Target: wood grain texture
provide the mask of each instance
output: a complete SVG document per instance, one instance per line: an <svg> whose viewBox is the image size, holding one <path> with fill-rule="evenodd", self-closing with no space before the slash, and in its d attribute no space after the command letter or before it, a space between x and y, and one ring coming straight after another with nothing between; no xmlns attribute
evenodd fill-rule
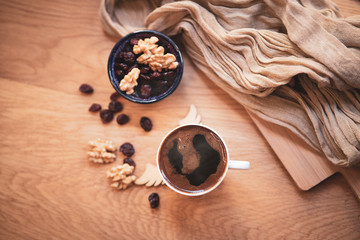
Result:
<svg viewBox="0 0 360 240"><path fill-rule="evenodd" d="M87 109L94 101L106 106L113 91L106 74L106 64L108 55L116 40L108 37L102 31L98 15L99 2L95 1L36 0L30 1L0 1L0 141L0 239L237 239L360 239L360 209L358 201L342 176L337 174L318 186L307 192L299 190L270 147L259 132L244 108L195 69L185 53L185 69L182 82L174 94L160 102L149 105L139 105L122 100L124 109L131 119L127 125L119 126L114 121L109 124L102 124L98 115L89 113ZM173 192L165 186L154 188L135 186L121 192L111 190L106 178L106 170L122 161L121 156L115 163L107 165L93 165L86 159L87 141L99 137L111 138L118 146L126 141L132 142L136 150L134 158L137 164L135 174L139 176L145 169L146 163L154 163L157 147L163 136L177 124L178 120L184 117L191 103L195 104L202 117L202 122L218 131L229 146L230 158L251 161L251 170L230 170L224 182L215 190L207 195L198 197L186 197ZM154 128L148 134L139 127L140 116L148 116L153 120ZM150 209L147 196L156 190L162 199L158 209ZM90 96L81 95L77 89L83 81L93 85L96 91ZM352 13L355 6L352 1L344 1L343 11Z"/></svg>

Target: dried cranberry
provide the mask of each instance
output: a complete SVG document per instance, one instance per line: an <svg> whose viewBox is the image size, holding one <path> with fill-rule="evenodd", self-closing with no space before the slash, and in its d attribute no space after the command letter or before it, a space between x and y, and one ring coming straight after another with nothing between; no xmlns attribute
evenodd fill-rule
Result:
<svg viewBox="0 0 360 240"><path fill-rule="evenodd" d="M110 110L106 109L102 110L100 112L100 117L103 123L108 123L112 121L113 119L113 114Z"/></svg>
<svg viewBox="0 0 360 240"><path fill-rule="evenodd" d="M150 97L151 91L152 89L150 85L148 84L143 84L141 87L140 91L140 95L141 97L146 99Z"/></svg>
<svg viewBox="0 0 360 240"><path fill-rule="evenodd" d="M150 72L150 68L146 66L145 66L141 68L140 73L142 74L146 74Z"/></svg>
<svg viewBox="0 0 360 240"><path fill-rule="evenodd" d="M101 110L101 108L102 108L100 104L94 103L93 103L88 110L91 112L97 112Z"/></svg>
<svg viewBox="0 0 360 240"><path fill-rule="evenodd" d="M132 38L134 39L130 39L130 44L133 45L137 45L139 40L140 39L138 39Z"/></svg>
<svg viewBox="0 0 360 240"><path fill-rule="evenodd" d="M135 169L136 165L136 164L133 159L129 158L125 158L123 161L123 164L127 163L129 165L134 167Z"/></svg>
<svg viewBox="0 0 360 240"><path fill-rule="evenodd" d="M121 103L117 101L111 101L108 106L109 110L113 112L114 113L115 113L119 112L123 110L123 106L122 103Z"/></svg>
<svg viewBox="0 0 360 240"><path fill-rule="evenodd" d="M132 144L128 142L125 143L120 146L120 147L119 151L123 153L125 156L130 157L135 153L135 150Z"/></svg>
<svg viewBox="0 0 360 240"><path fill-rule="evenodd" d="M160 73L155 71L155 72L152 73L150 77L150 80L155 80L153 81L161 80L162 77Z"/></svg>
<svg viewBox="0 0 360 240"><path fill-rule="evenodd" d="M149 195L148 199L150 203L151 208L157 208L159 206L160 200L159 195L157 193L153 193Z"/></svg>
<svg viewBox="0 0 360 240"><path fill-rule="evenodd" d="M125 54L124 52L124 62L129 65L132 65L135 61L135 57L134 53L130 52L126 52Z"/></svg>
<svg viewBox="0 0 360 240"><path fill-rule="evenodd" d="M152 130L152 124L151 120L147 117L142 117L140 121L140 124L143 129L147 132L148 132Z"/></svg>
<svg viewBox="0 0 360 240"><path fill-rule="evenodd" d="M129 119L128 115L124 114L121 114L117 116L116 120L119 125L123 125L127 123L128 121L129 123L130 117Z"/></svg>
<svg viewBox="0 0 360 240"><path fill-rule="evenodd" d="M88 84L84 84L86 83L82 84L81 84L79 88L80 92L87 94L90 94L94 92L94 90L92 86Z"/></svg>
<svg viewBox="0 0 360 240"><path fill-rule="evenodd" d="M115 92L111 94L110 99L110 100L115 101L120 97L120 94L117 92Z"/></svg>

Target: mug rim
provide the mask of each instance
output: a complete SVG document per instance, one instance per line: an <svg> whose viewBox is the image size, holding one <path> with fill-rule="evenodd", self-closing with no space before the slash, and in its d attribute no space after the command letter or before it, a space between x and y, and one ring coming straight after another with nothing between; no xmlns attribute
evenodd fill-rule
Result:
<svg viewBox="0 0 360 240"><path fill-rule="evenodd" d="M178 126L169 131L163 138L158 148L156 157L157 169L162 179L167 186L171 189L180 194L188 196L198 196L203 195L210 192L219 186L224 179L228 171L229 161L229 153L228 148L223 138L213 129L205 125L201 124L197 124L193 123L194 124L186 124ZM214 185L207 189L199 192L188 192L182 191L172 185L163 174L160 168L159 160L160 152L165 141L173 132L179 129L184 127L188 127L189 126L195 126L202 127L212 132L217 135L218 138L220 139L224 146L226 154L226 162L225 169L222 175L219 179Z"/></svg>

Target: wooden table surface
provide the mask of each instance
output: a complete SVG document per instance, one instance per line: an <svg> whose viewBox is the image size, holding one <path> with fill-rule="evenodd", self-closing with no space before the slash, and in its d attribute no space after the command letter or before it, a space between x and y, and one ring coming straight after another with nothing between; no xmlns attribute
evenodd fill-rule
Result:
<svg viewBox="0 0 360 240"><path fill-rule="evenodd" d="M98 115L89 113L88 108L94 101L106 106L113 91L108 79L106 66L109 53L117 39L106 36L102 30L98 13L99 1L71 1L59 0L9 1L1 0L0 5L0 107L0 239L221 239L360 239L360 205L349 186L341 175L336 175L307 192L299 190L250 118L245 109L193 67L189 57L184 56L185 70L182 82L174 94L162 101L149 105L139 105L122 100L124 111L132 118L128 124L120 126L114 121L108 124L102 124ZM134 144L136 152L133 158L137 164L135 173L138 177L145 169L146 163L154 163L158 145L165 134L177 125L178 120L184 117L191 103L196 105L203 119L203 123L217 130L227 142L231 158L251 161L251 170L229 170L227 177L219 187L207 195L198 197L189 197L180 195L163 186L152 188L133 186L124 191L113 191L106 178L106 172L110 167L122 162L121 156L115 163L104 165L91 164L86 157L88 140L100 137L112 139L118 147L126 140ZM355 0L337 1L339 8L348 16L360 13L360 2ZM146 134L139 126L140 116L147 116L153 120L154 129ZM153 192L157 192L161 198L160 208L151 209L147 197ZM95 92L87 97L79 93L78 87L85 82L94 86Z"/></svg>

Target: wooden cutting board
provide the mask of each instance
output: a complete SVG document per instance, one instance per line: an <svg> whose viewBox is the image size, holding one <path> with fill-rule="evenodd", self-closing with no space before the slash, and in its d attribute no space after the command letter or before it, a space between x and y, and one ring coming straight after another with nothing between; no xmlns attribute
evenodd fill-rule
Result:
<svg viewBox="0 0 360 240"><path fill-rule="evenodd" d="M338 171L343 175L354 191L358 199L360 199L360 168L344 168L333 165L330 161L326 159L325 155L314 150L310 147L301 139L290 131L285 128L263 120L248 111L252 119L262 134L268 142L295 182L300 189L306 191L317 185Z"/></svg>

